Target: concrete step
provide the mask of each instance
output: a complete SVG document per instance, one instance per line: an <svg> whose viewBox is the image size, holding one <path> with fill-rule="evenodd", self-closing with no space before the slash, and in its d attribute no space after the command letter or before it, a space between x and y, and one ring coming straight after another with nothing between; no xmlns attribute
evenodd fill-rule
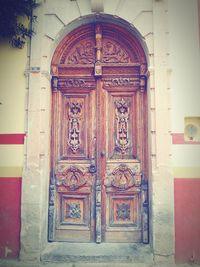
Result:
<svg viewBox="0 0 200 267"><path fill-rule="evenodd" d="M78 263L124 263L142 263L140 264L148 263L149 265L153 264L153 257L150 246L141 244L113 243L103 243L99 244L91 243L70 243L58 242L49 243L43 252L41 256L41 260L43 263L52 262Z"/></svg>

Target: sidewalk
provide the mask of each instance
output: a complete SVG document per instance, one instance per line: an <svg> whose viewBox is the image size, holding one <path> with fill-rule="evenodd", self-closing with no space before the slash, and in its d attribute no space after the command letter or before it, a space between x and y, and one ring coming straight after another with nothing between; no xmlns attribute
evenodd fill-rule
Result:
<svg viewBox="0 0 200 267"><path fill-rule="evenodd" d="M46 263L33 263L23 262L15 260L0 260L0 267L154 267L152 266L159 267L199 267L200 265L192 264L177 264L179 265L168 264L162 263L150 265L149 264L137 263L111 263L113 262L107 263L60 263L56 262Z"/></svg>

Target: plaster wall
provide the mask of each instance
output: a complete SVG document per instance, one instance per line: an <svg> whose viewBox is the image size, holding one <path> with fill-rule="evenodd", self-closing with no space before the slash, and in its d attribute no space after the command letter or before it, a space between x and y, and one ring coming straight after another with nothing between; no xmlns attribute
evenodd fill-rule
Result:
<svg viewBox="0 0 200 267"><path fill-rule="evenodd" d="M22 172L24 161L24 145L25 105L25 99L26 93L24 72L26 68L27 56L27 46L21 49L12 48L8 42L4 40L0 40L0 82L1 80L0 89L0 215L0 258L15 258L19 256L20 240L20 230L21 182Z"/></svg>
<svg viewBox="0 0 200 267"><path fill-rule="evenodd" d="M185 118L200 118L200 108L199 103L200 93L199 88L200 78L199 73L200 69L199 24L200 20L198 10L199 1L176 0L168 2L169 12L169 44L170 50L169 63L171 70L170 88L171 92L171 123L172 127L171 131L172 135L172 161L174 181L175 197L174 203L175 209L175 247L176 255L175 257L177 262L200 262L200 239L195 237L199 236L199 227L200 219L198 213L200 202L198 197L200 189L200 142L187 142L184 135L185 127Z"/></svg>
<svg viewBox="0 0 200 267"><path fill-rule="evenodd" d="M27 47L20 49L12 48L10 44L6 41L0 40L0 77L1 81L0 94L1 99L0 112L0 133L24 133L24 128L25 100L25 79L24 72L26 68L27 58Z"/></svg>
<svg viewBox="0 0 200 267"><path fill-rule="evenodd" d="M26 68L27 58L27 47L20 49L12 48L8 42L0 40L0 62L4 63L0 65L0 78L1 82L0 91L0 154L0 177L5 176L5 171L9 172L8 167L13 167L22 169L24 156L23 150L23 146L18 145L14 145L10 146L11 143L13 143L13 134L24 135L25 115L25 97L26 93L25 84L25 79L24 72ZM3 136L10 134L9 138L7 138L6 142L2 140ZM18 172L16 174L20 175Z"/></svg>

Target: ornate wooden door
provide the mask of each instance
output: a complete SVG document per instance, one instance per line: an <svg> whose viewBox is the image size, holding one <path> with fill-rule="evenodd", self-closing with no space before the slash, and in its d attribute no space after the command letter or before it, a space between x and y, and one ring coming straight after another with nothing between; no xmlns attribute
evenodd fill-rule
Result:
<svg viewBox="0 0 200 267"><path fill-rule="evenodd" d="M52 88L53 92L52 107L52 118L51 171L49 205L49 240L75 242L148 242L148 208L147 185L147 129L146 106L146 61L143 49L136 38L127 33L120 27L108 24L88 24L74 31L64 38L56 50L52 62Z"/></svg>

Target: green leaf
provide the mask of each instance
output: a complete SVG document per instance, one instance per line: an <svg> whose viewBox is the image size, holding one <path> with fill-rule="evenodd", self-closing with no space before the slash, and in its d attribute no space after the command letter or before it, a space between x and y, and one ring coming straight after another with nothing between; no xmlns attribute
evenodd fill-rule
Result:
<svg viewBox="0 0 200 267"><path fill-rule="evenodd" d="M18 23L19 17L25 17L27 18L32 22L36 20L36 16L32 16L32 13L33 9L37 7L38 5L35 0L0 0L0 37L3 38L7 38L11 41L10 42L13 47L22 48L26 42L27 38L29 38L34 34L33 30L27 27L22 23Z"/></svg>

